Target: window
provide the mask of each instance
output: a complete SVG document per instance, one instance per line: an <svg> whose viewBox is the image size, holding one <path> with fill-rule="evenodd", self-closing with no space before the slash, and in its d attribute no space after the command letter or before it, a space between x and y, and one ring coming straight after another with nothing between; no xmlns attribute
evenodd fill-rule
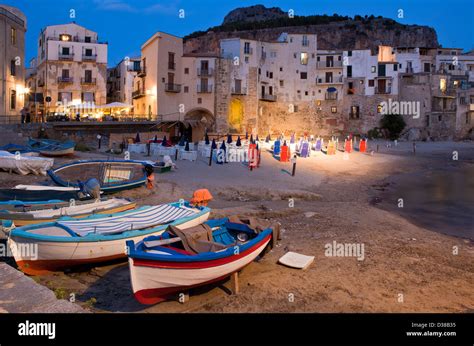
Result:
<svg viewBox="0 0 474 346"><path fill-rule="evenodd" d="M188 93L189 91L189 87L188 86L184 86L184 93Z"/></svg>
<svg viewBox="0 0 474 346"><path fill-rule="evenodd" d="M197 101L198 104L202 104L202 98L198 98Z"/></svg>
<svg viewBox="0 0 474 346"><path fill-rule="evenodd" d="M352 51L348 51L348 55L347 53L348 56L352 56Z"/></svg>
<svg viewBox="0 0 474 346"><path fill-rule="evenodd" d="M280 67L280 72L284 71L283 70L283 67Z"/></svg>
<svg viewBox="0 0 474 346"><path fill-rule="evenodd" d="M305 91L305 96L308 96L309 95L308 91Z"/></svg>
<svg viewBox="0 0 474 346"><path fill-rule="evenodd" d="M261 75L261 68L258 69L258 74Z"/></svg>
<svg viewBox="0 0 474 346"><path fill-rule="evenodd" d="M62 72L62 78L69 78L69 70L67 69L63 69Z"/></svg>
<svg viewBox="0 0 474 346"><path fill-rule="evenodd" d="M372 66L371 68L371 72L374 73L376 72L376 66Z"/></svg>
<svg viewBox="0 0 474 346"><path fill-rule="evenodd" d="M10 36L11 40L11 45L16 45L17 39L16 30L15 28L11 28Z"/></svg>
<svg viewBox="0 0 474 346"><path fill-rule="evenodd" d="M352 77L352 65L347 65L347 77Z"/></svg>
<svg viewBox="0 0 474 346"><path fill-rule="evenodd" d="M300 74L300 78L303 79L307 79L307 72L301 72Z"/></svg>
<svg viewBox="0 0 474 346"><path fill-rule="evenodd" d="M279 83L280 87L284 87L284 80L280 80Z"/></svg>
<svg viewBox="0 0 474 346"><path fill-rule="evenodd" d="M393 70L396 71L398 70L398 64L394 64L393 66Z"/></svg>
<svg viewBox="0 0 474 346"><path fill-rule="evenodd" d="M87 83L91 83L92 81L92 70L85 70L85 82Z"/></svg>
<svg viewBox="0 0 474 346"><path fill-rule="evenodd" d="M69 47L62 47L62 55L70 55L70 51Z"/></svg>
<svg viewBox="0 0 474 346"><path fill-rule="evenodd" d="M11 90L10 97L10 109L12 110L16 109L16 90Z"/></svg>
<svg viewBox="0 0 474 346"><path fill-rule="evenodd" d="M384 107L380 104L378 105L377 106L377 113L380 114L382 113L382 108Z"/></svg>
<svg viewBox="0 0 474 346"><path fill-rule="evenodd" d="M372 79L368 80L368 86L370 87L374 87L375 85L374 81L375 80Z"/></svg>
<svg viewBox="0 0 474 346"><path fill-rule="evenodd" d="M11 60L10 68L10 72L11 76L16 76L16 62L15 60Z"/></svg>
<svg viewBox="0 0 474 346"><path fill-rule="evenodd" d="M245 42L244 45L244 54L251 54L250 43L251 42Z"/></svg>
<svg viewBox="0 0 474 346"><path fill-rule="evenodd" d="M302 52L300 56L300 61L302 65L307 65L308 63L308 53L304 52Z"/></svg>
<svg viewBox="0 0 474 346"><path fill-rule="evenodd" d="M359 111L359 106L351 106L350 111L350 119L358 119L360 118Z"/></svg>
<svg viewBox="0 0 474 346"><path fill-rule="evenodd" d="M425 72L429 73L431 69L431 65L430 63L426 63L425 61L424 66L424 72Z"/></svg>
<svg viewBox="0 0 474 346"><path fill-rule="evenodd" d="M87 43L91 43L91 37L89 36L85 36L85 42Z"/></svg>
<svg viewBox="0 0 474 346"><path fill-rule="evenodd" d="M249 58L247 55L245 58L245 62L248 63L249 63Z"/></svg>
<svg viewBox="0 0 474 346"><path fill-rule="evenodd" d="M64 42L72 41L72 39L71 35L63 34L62 33L59 37L61 41L66 41Z"/></svg>
<svg viewBox="0 0 474 346"><path fill-rule="evenodd" d="M317 106L321 106L322 103L321 100L317 100L316 103Z"/></svg>
<svg viewBox="0 0 474 346"><path fill-rule="evenodd" d="M337 113L337 107L333 106L331 108L331 113Z"/></svg>
<svg viewBox="0 0 474 346"><path fill-rule="evenodd" d="M307 36L305 35L303 35L302 42L302 46L309 46L309 42Z"/></svg>
<svg viewBox="0 0 474 346"><path fill-rule="evenodd" d="M185 68L184 70L184 74L189 74L189 68Z"/></svg>
<svg viewBox="0 0 474 346"><path fill-rule="evenodd" d="M293 112L298 112L298 105L294 105L293 108Z"/></svg>
<svg viewBox="0 0 474 346"><path fill-rule="evenodd" d="M273 72L269 72L269 78L272 79L273 79Z"/></svg>
<svg viewBox="0 0 474 346"><path fill-rule="evenodd" d="M93 52L93 50L91 49L85 49L85 56L91 57Z"/></svg>

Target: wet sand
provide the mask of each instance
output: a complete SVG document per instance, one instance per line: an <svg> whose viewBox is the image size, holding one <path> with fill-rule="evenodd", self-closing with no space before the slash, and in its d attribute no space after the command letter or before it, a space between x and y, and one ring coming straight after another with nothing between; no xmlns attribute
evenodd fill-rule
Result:
<svg viewBox="0 0 474 346"><path fill-rule="evenodd" d="M75 293L78 304L93 311L172 312L454 312L474 310L474 243L461 233L472 234L472 223L457 222L455 231L460 237L440 233L438 226L447 220L432 218L429 225L415 220L429 217L430 205L419 211L406 200L405 213L382 206L393 198L405 175L424 179L429 170L441 170L454 176L465 169L471 169L474 162L474 143L418 143L416 156L411 151L411 143L401 143L396 147L386 148L384 142L379 142L379 153L375 153L326 156L320 153L310 159L298 159L295 178L288 175L292 165L276 162L268 152L263 154L262 167L252 172L239 163L209 166L203 161L193 162L179 161L177 171L157 176L155 189L150 191L143 188L122 192L121 196L135 198L142 204L168 202L190 197L196 188L208 188L215 198L210 204L213 218L237 214L263 217L282 223L283 238L275 249L243 270L240 275L241 292L237 296L229 293L229 282L193 290L187 304L171 301L151 306L143 306L136 302L131 291L127 263L123 262L66 273L57 273L33 279L61 295ZM334 242L365 244L365 257L362 262L353 257L326 257L324 245ZM314 262L304 271L291 269L276 263L287 250L315 256ZM48 179L25 177L0 173L0 183L4 187ZM405 191L425 191L424 186L405 187ZM459 161L452 161L452 151L459 151ZM439 206L433 208L433 214L443 214ZM80 154L81 158L97 156L99 154ZM377 144L369 142L371 151ZM423 199L418 199L415 204L423 204ZM131 155L135 159L144 158L139 155ZM458 253L453 255L453 247L457 247ZM466 184L464 189L469 192L470 185Z"/></svg>

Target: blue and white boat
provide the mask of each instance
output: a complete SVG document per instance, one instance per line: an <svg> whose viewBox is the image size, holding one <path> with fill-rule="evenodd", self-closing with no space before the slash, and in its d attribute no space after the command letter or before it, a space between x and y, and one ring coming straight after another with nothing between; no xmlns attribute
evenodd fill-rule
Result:
<svg viewBox="0 0 474 346"><path fill-rule="evenodd" d="M55 140L45 139L28 139L28 148L32 151L39 152L41 155L54 157L59 156L63 156L70 155L74 154L74 151L76 143L70 140L63 142Z"/></svg>
<svg viewBox="0 0 474 346"><path fill-rule="evenodd" d="M169 225L182 229L198 225L206 221L209 217L210 209L206 207L193 207L186 203L171 203L154 206L145 206L129 211L107 215L96 215L80 219L66 217L53 222L26 226L14 229L10 233L9 243L19 268L26 273L32 275L41 275L51 271L64 270L79 265L104 262L126 257L126 240L132 240L138 242L149 235L158 235L164 232ZM17 249L29 249L36 248L35 254L22 251L13 251Z"/></svg>
<svg viewBox="0 0 474 346"><path fill-rule="evenodd" d="M145 161L123 160L80 160L65 164L56 168L48 170L48 174L54 182L58 185L66 187L79 187L79 181L85 181L93 177L98 180L102 191L105 193L112 193L124 190L138 187L145 184L147 179L145 167L151 163Z"/></svg>

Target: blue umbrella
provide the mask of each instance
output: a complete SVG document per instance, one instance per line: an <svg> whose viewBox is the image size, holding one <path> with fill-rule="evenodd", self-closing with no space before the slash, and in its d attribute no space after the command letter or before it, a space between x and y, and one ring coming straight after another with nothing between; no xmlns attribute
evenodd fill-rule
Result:
<svg viewBox="0 0 474 346"><path fill-rule="evenodd" d="M188 140L187 142L186 140L185 151L190 151L189 144Z"/></svg>
<svg viewBox="0 0 474 346"><path fill-rule="evenodd" d="M184 146L185 144L185 138L183 134L180 139L179 146Z"/></svg>
<svg viewBox="0 0 474 346"><path fill-rule="evenodd" d="M205 138L205 144L208 145L210 144L209 137L206 131Z"/></svg>
<svg viewBox="0 0 474 346"><path fill-rule="evenodd" d="M135 143L140 143L141 142L139 133L137 131L137 134L135 138Z"/></svg>
<svg viewBox="0 0 474 346"><path fill-rule="evenodd" d="M236 146L240 147L241 145L241 141L240 134L237 139Z"/></svg>
<svg viewBox="0 0 474 346"><path fill-rule="evenodd" d="M162 146L167 146L167 139L165 135L162 142Z"/></svg>
<svg viewBox="0 0 474 346"><path fill-rule="evenodd" d="M215 150L216 148L217 150L217 145L215 141L215 139L213 139L211 147L211 149Z"/></svg>
<svg viewBox="0 0 474 346"><path fill-rule="evenodd" d="M228 133L227 142L229 144L233 143L232 142L232 136L229 134Z"/></svg>

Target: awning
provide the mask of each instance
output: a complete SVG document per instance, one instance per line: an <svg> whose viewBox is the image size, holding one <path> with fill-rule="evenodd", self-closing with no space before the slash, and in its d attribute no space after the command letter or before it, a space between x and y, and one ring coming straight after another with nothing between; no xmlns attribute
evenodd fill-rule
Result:
<svg viewBox="0 0 474 346"><path fill-rule="evenodd" d="M337 89L334 87L329 87L328 89L327 87L327 92L331 93L332 92L337 92Z"/></svg>

